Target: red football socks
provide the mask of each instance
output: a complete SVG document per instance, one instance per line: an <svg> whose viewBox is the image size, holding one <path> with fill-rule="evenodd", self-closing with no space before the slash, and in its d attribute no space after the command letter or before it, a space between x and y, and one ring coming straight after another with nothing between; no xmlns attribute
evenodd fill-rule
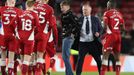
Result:
<svg viewBox="0 0 134 75"><path fill-rule="evenodd" d="M116 65L116 75L120 75L120 70L121 66L120 65Z"/></svg>
<svg viewBox="0 0 134 75"><path fill-rule="evenodd" d="M43 63L43 69L42 67L43 75L46 75L46 65L47 64Z"/></svg>
<svg viewBox="0 0 134 75"><path fill-rule="evenodd" d="M1 71L2 75L6 75L6 66L1 66Z"/></svg>
<svg viewBox="0 0 134 75"><path fill-rule="evenodd" d="M101 71L100 75L105 75L106 69L107 71L107 66L106 65L102 65L101 70Z"/></svg>
<svg viewBox="0 0 134 75"><path fill-rule="evenodd" d="M50 68L52 68L55 64L55 59L51 59L50 62Z"/></svg>
<svg viewBox="0 0 134 75"><path fill-rule="evenodd" d="M12 68L8 68L8 75L14 75L13 72L14 74L14 69Z"/></svg>
<svg viewBox="0 0 134 75"><path fill-rule="evenodd" d="M22 64L22 66L21 71L22 75L26 75L28 71L28 65Z"/></svg>
<svg viewBox="0 0 134 75"><path fill-rule="evenodd" d="M17 75L17 67L19 64L19 62L17 61L15 61L14 66L14 75Z"/></svg>
<svg viewBox="0 0 134 75"><path fill-rule="evenodd" d="M36 67L35 75L42 75L42 71L43 65L42 63L38 63L37 62Z"/></svg>
<svg viewBox="0 0 134 75"><path fill-rule="evenodd" d="M34 65L33 68L33 75L35 75L36 69L36 65Z"/></svg>

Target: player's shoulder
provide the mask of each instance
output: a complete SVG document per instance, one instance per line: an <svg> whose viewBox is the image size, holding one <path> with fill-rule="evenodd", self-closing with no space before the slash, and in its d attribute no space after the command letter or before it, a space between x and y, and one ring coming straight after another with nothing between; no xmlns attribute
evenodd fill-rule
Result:
<svg viewBox="0 0 134 75"><path fill-rule="evenodd" d="M53 11L53 9L50 5L46 4L43 5L48 9L48 10Z"/></svg>
<svg viewBox="0 0 134 75"><path fill-rule="evenodd" d="M8 7L9 6L4 6L0 8L1 12L7 9Z"/></svg>
<svg viewBox="0 0 134 75"><path fill-rule="evenodd" d="M108 14L112 12L110 10L106 10L104 13L104 16L108 15Z"/></svg>
<svg viewBox="0 0 134 75"><path fill-rule="evenodd" d="M37 18L38 17L36 13L34 11L30 11L30 14L35 18Z"/></svg>
<svg viewBox="0 0 134 75"><path fill-rule="evenodd" d="M34 11L30 11L33 16L36 16L37 15Z"/></svg>
<svg viewBox="0 0 134 75"><path fill-rule="evenodd" d="M14 7L14 8L18 15L20 15L25 11L16 7Z"/></svg>

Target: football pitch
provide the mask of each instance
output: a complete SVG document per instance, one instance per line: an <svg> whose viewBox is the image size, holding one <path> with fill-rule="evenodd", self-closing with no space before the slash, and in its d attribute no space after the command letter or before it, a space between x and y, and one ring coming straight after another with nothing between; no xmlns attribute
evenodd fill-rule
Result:
<svg viewBox="0 0 134 75"><path fill-rule="evenodd" d="M80 75L98 75L98 73L96 72L85 72ZM65 75L65 73L63 72L52 72L51 75ZM134 72L121 72L121 75L134 75ZM115 72L107 72L106 75L115 75ZM18 75L21 75L19 72ZM2 75L1 72L0 75ZM74 75L76 75L75 72Z"/></svg>
<svg viewBox="0 0 134 75"><path fill-rule="evenodd" d="M98 75L98 72L85 72L80 75ZM134 72L122 72L121 75L134 75ZM54 72L50 75L65 75L65 73L61 72ZM115 72L107 72L106 75L115 75ZM75 72L74 75L76 75Z"/></svg>

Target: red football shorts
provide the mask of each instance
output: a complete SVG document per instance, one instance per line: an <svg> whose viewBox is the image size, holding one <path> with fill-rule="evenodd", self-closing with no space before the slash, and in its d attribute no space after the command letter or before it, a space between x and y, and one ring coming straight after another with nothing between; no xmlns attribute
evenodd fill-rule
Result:
<svg viewBox="0 0 134 75"><path fill-rule="evenodd" d="M21 54L24 55L31 55L31 54L33 51L34 45L34 41L30 40L32 41L27 40L23 41L25 40L19 40L18 43L19 43L19 47L21 51Z"/></svg>
<svg viewBox="0 0 134 75"><path fill-rule="evenodd" d="M40 52L45 52L48 41L48 39L50 35L49 33L47 34L41 33L37 33L35 39L35 50L34 48L35 51L33 52L36 52L36 50Z"/></svg>
<svg viewBox="0 0 134 75"><path fill-rule="evenodd" d="M17 41L15 37L16 36L5 36L2 38L0 38L4 40L2 41L1 39L1 45L3 45L2 51L3 50L7 50L8 48L9 51L16 52L17 48ZM4 47L5 47L5 48L4 49Z"/></svg>
<svg viewBox="0 0 134 75"><path fill-rule="evenodd" d="M110 50L111 50L115 52L120 52L121 48L121 35L118 33L114 33L110 34L106 34L104 39L103 42L104 47L103 45L104 49L105 50L107 50L105 51Z"/></svg>

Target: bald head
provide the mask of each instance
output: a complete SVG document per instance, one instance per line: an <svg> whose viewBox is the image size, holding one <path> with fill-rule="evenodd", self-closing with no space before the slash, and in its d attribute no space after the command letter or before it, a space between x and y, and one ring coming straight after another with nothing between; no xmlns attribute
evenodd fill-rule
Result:
<svg viewBox="0 0 134 75"><path fill-rule="evenodd" d="M109 9L116 8L116 4L115 0L109 0L107 3L107 9Z"/></svg>

